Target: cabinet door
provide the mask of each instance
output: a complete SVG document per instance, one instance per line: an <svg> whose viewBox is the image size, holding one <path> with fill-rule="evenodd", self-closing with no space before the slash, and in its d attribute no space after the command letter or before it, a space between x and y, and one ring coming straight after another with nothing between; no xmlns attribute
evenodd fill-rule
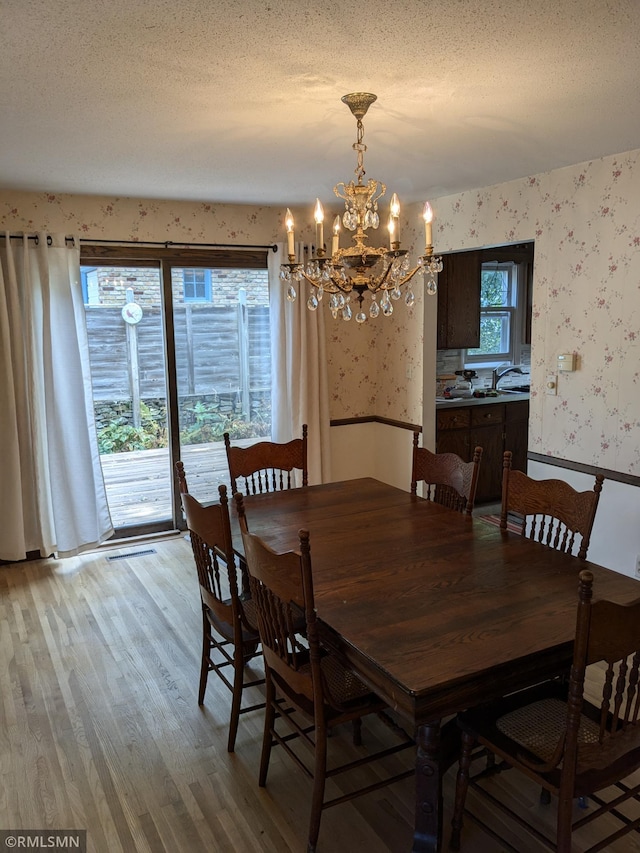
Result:
<svg viewBox="0 0 640 853"><path fill-rule="evenodd" d="M438 294L438 315L437 348L442 349L456 349L480 346L480 287L481 251L470 251L443 256L443 272L439 275Z"/></svg>
<svg viewBox="0 0 640 853"><path fill-rule="evenodd" d="M478 481L476 501L490 501L499 500L501 496L504 436L505 404L491 404L476 407L471 410L470 453L478 445L483 448L483 452Z"/></svg>
<svg viewBox="0 0 640 853"><path fill-rule="evenodd" d="M504 426L501 422L492 425L472 427L470 431L470 453L479 445L484 449L479 472L476 498L476 502L482 502L500 500L502 487L503 453L503 434Z"/></svg>
<svg viewBox="0 0 640 853"><path fill-rule="evenodd" d="M529 401L518 401L505 405L506 416L504 449L512 451L512 468L526 473L527 467L528 429Z"/></svg>
<svg viewBox="0 0 640 853"><path fill-rule="evenodd" d="M455 453L466 462L471 460L469 445L469 432L465 429L454 429L438 431L436 441L436 453Z"/></svg>

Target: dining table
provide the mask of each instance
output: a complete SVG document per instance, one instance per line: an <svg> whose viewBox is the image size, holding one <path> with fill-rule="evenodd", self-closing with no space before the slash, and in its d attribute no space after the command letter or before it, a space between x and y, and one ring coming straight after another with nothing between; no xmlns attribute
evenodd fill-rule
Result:
<svg viewBox="0 0 640 853"><path fill-rule="evenodd" d="M566 672L571 665L579 572L588 567L594 574L594 597L627 603L640 597L640 583L632 578L543 545L477 517L470 517L369 477L244 497L248 528L276 551L298 550L298 530L309 530L316 610L327 641L335 646L362 680L382 698L416 736L413 853L440 851L442 842L442 778L457 756L455 713ZM231 513L234 545L242 557L242 542L234 508Z"/></svg>

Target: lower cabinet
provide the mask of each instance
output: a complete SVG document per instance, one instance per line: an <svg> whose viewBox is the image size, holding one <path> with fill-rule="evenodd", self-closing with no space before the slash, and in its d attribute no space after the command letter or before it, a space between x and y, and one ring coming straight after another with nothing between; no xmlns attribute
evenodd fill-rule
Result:
<svg viewBox="0 0 640 853"><path fill-rule="evenodd" d="M521 470L526 470L526 459L528 439L528 423L529 401L523 400L506 403L487 404L456 408L436 410L436 449L438 453L453 452L466 461L471 461L475 446L482 446L483 453L476 495L476 502L500 501L504 450L509 449L513 454L512 467Z"/></svg>
<svg viewBox="0 0 640 853"><path fill-rule="evenodd" d="M527 466L529 400L513 402L505 406L505 444L504 449L512 451L512 468L526 472Z"/></svg>

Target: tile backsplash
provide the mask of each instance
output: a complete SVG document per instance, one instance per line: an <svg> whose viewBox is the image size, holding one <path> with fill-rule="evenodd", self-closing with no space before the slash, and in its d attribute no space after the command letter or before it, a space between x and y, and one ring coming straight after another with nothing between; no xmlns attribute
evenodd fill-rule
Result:
<svg viewBox="0 0 640 853"><path fill-rule="evenodd" d="M439 393L441 389L439 377L453 375L456 370L464 369L464 350L454 349L456 350L438 350L436 354L436 385L435 394ZM531 358L531 346L523 345L521 351L521 359L520 364L526 373L530 372ZM523 385L523 377L518 374L509 374L502 379L500 386L506 388L515 385ZM478 379L485 380L485 386L491 384L492 368L477 368Z"/></svg>

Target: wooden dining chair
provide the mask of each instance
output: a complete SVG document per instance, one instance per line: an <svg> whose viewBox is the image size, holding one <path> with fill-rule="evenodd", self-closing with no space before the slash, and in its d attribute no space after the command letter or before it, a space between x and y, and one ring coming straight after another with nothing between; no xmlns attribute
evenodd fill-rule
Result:
<svg viewBox="0 0 640 853"><path fill-rule="evenodd" d="M584 569L580 574L573 662L568 680L548 682L458 715L458 723L462 731L462 746L457 782L450 848L458 851L467 791L470 786L480 798L491 797L493 813L498 801L500 812L513 816L522 827L524 818L499 798L499 787L491 784L490 777L506 769L516 768L557 797L556 843L543 836L537 827L528 830L551 849L570 853L572 833L606 814L610 820L600 825L603 832L609 831L590 851L610 849L608 843L637 828L637 822L623 814L622 803L639 797L640 781L626 778L640 768L640 730L638 681L640 673L640 603L622 605L606 600L592 601L593 573ZM494 753L503 761L470 777L469 768L471 751L478 742ZM602 674L600 696L594 703L585 698L585 682L587 676L590 690L594 680L587 668L595 665ZM579 819L574 819L573 801L577 798L589 798L589 807ZM474 810L474 821L485 824ZM598 793L610 788L605 798ZM496 827L489 829L495 839Z"/></svg>
<svg viewBox="0 0 640 853"><path fill-rule="evenodd" d="M262 441L244 448L231 445L228 433L223 433L228 462L232 493L239 491L239 484L246 495L292 488L295 484L292 475L293 469L300 469L303 487L308 484L307 452L307 424L302 425L302 437L285 443Z"/></svg>
<svg viewBox="0 0 640 853"><path fill-rule="evenodd" d="M299 531L299 551L276 553L257 536L249 533L242 494L235 493L236 503L265 663L267 705L258 785L265 787L272 746L280 745L313 781L307 852L314 853L319 833L321 814L324 809L413 775L414 768L380 779L366 786L325 801L325 784L327 779L416 744L389 718L383 715L386 704L368 689L335 651L329 650L321 641L315 606L308 530ZM370 713L376 713L403 738L398 744L332 768L327 768L328 734L344 723L358 721ZM313 762L311 768L291 743L300 739L312 748ZM300 646L298 631L301 622L306 639L305 647Z"/></svg>
<svg viewBox="0 0 640 853"><path fill-rule="evenodd" d="M227 751L234 752L239 719L239 715L265 707L264 702L242 707L243 689L264 684L264 677L245 679L245 666L252 658L261 656L253 603L239 591L230 524L226 485L218 486L220 503L204 506L189 494L183 463L178 460L176 467L182 503L198 577L202 610L202 646L198 704L203 705L209 673L214 670L232 694L232 700ZM227 676L228 669L233 671L232 677Z"/></svg>
<svg viewBox="0 0 640 853"><path fill-rule="evenodd" d="M478 445L474 451L473 461L466 463L454 453L435 454L427 449L418 446L419 432L413 432L413 459L410 491L413 495L417 494L417 483L423 481L426 485L423 497L470 516L473 510L480 464L483 450Z"/></svg>
<svg viewBox="0 0 640 853"><path fill-rule="evenodd" d="M502 505L501 509L500 528L506 531L508 514L515 514L521 517L518 523L521 534L558 550L571 553L578 547L577 556L585 560L604 478L601 474L596 475L593 490L578 492L564 481L556 479L534 480L522 472L511 468L512 453L505 450L503 464Z"/></svg>

